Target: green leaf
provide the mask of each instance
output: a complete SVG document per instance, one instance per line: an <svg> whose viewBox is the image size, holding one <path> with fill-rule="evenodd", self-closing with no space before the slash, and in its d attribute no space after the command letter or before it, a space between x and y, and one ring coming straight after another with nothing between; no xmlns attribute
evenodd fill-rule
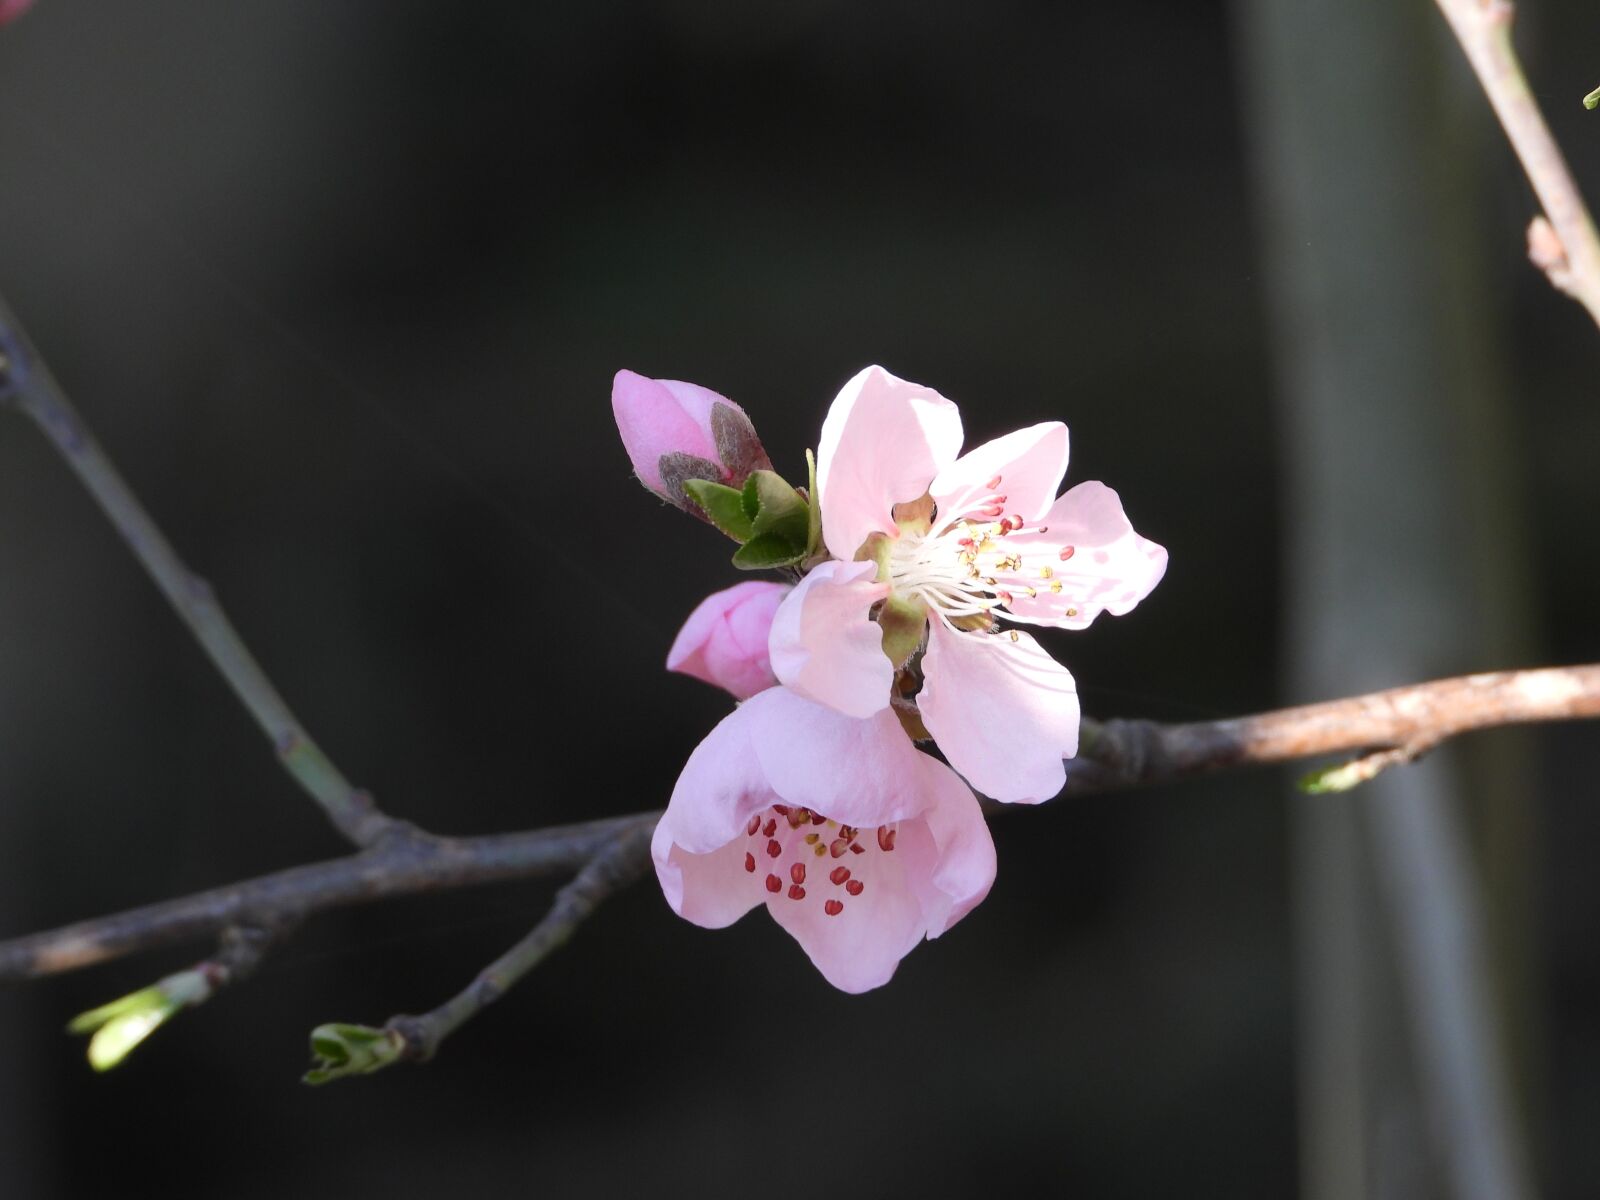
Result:
<svg viewBox="0 0 1600 1200"><path fill-rule="evenodd" d="M1600 89L1596 89L1583 97L1583 104L1586 109L1593 110L1600 105Z"/></svg>
<svg viewBox="0 0 1600 1200"><path fill-rule="evenodd" d="M715 526L734 540L742 543L748 541L755 533L751 517L747 514L745 496L738 490L719 483L698 479L689 479L682 484L684 492L700 507Z"/></svg>
<svg viewBox="0 0 1600 1200"><path fill-rule="evenodd" d="M757 534L733 555L733 564L741 570L762 570L794 565L802 561L805 556L804 546L773 533Z"/></svg>
<svg viewBox="0 0 1600 1200"><path fill-rule="evenodd" d="M301 1078L304 1083L317 1086L348 1076L376 1072L398 1060L404 1047L403 1039L396 1031L344 1023L331 1023L316 1027L309 1037L314 1060L312 1068Z"/></svg>
<svg viewBox="0 0 1600 1200"><path fill-rule="evenodd" d="M744 512L751 517L753 531L756 535L774 534L803 551L807 540L809 516L807 503L794 488L773 471L758 470L751 473L744 486Z"/></svg>

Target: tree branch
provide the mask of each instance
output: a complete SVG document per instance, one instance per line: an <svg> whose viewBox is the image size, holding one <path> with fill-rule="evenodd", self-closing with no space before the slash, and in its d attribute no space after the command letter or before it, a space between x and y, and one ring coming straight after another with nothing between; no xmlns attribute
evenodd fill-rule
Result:
<svg viewBox="0 0 1600 1200"><path fill-rule="evenodd" d="M404 1057L424 1061L432 1057L446 1038L499 998L569 938L603 901L641 877L649 862L649 843L655 821L642 821L618 834L610 845L594 856L570 882L558 891L548 914L520 941L481 972L467 988L440 1007L422 1016L397 1016L386 1026L400 1035Z"/></svg>
<svg viewBox="0 0 1600 1200"><path fill-rule="evenodd" d="M384 836L409 827L378 810L369 794L353 786L306 732L242 640L208 583L187 567L103 451L57 383L4 298L0 296L0 402L27 415L49 439L189 629L204 652L267 737L285 769L317 803L341 833L357 846L371 846Z"/></svg>
<svg viewBox="0 0 1600 1200"><path fill-rule="evenodd" d="M1508 0L1436 0L1466 54L1545 212L1528 229L1528 255L1557 288L1578 300L1600 325L1600 238L1563 156L1534 99L1510 38L1515 6Z"/></svg>
<svg viewBox="0 0 1600 1200"><path fill-rule="evenodd" d="M1225 720L1179 724L1119 720L1083 723L1082 745L1062 796L1078 796L1172 781L1209 773L1335 754L1356 755L1357 783L1386 766L1410 760L1443 740L1471 730L1527 723L1600 717L1600 664L1460 676L1376 693ZM660 815L652 812L582 824L480 837L446 838L413 833L390 838L357 853L0 943L0 982L57 974L175 943L217 934L229 926L289 924L324 910L399 896L581 870L620 838L629 847L627 863L642 873L647 857L646 832Z"/></svg>

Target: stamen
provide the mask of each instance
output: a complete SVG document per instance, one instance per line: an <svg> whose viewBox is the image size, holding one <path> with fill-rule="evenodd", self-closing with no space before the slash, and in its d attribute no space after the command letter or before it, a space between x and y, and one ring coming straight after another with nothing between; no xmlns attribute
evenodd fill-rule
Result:
<svg viewBox="0 0 1600 1200"><path fill-rule="evenodd" d="M774 839L767 841L766 850L769 857L776 858L780 856L782 852L782 848L779 842Z"/></svg>
<svg viewBox="0 0 1600 1200"><path fill-rule="evenodd" d="M1075 546L1064 546L1059 553L1059 560L1066 561L1072 558L1075 552Z"/></svg>
<svg viewBox="0 0 1600 1200"><path fill-rule="evenodd" d="M806 877L806 868L804 864L800 862L795 862L790 869L790 875L791 879L794 884L804 884Z"/></svg>
<svg viewBox="0 0 1600 1200"><path fill-rule="evenodd" d="M849 842L843 838L838 838L831 842L828 848L829 854L834 858L839 858L846 852L849 847Z"/></svg>
<svg viewBox="0 0 1600 1200"><path fill-rule="evenodd" d="M771 838L774 834L776 830L776 819L772 818L767 821L762 831L765 837Z"/></svg>
<svg viewBox="0 0 1600 1200"><path fill-rule="evenodd" d="M756 869L756 862L753 854L746 852L744 860L744 867L747 872L754 873Z"/></svg>
<svg viewBox="0 0 1600 1200"><path fill-rule="evenodd" d="M765 884L766 890L770 893L776 893L780 892L782 888L782 884L778 876L769 873L766 877Z"/></svg>
<svg viewBox="0 0 1600 1200"><path fill-rule="evenodd" d="M985 489L991 492L999 486L1003 476L997 474L985 484Z"/></svg>
<svg viewBox="0 0 1600 1200"><path fill-rule="evenodd" d="M747 835L754 836L760 828L762 823L760 813L752 816L746 827Z"/></svg>
<svg viewBox="0 0 1600 1200"><path fill-rule="evenodd" d="M850 878L851 873L848 867L840 866L835 868L830 874L829 879L835 886L842 885ZM753 870L753 859L751 868Z"/></svg>
<svg viewBox="0 0 1600 1200"><path fill-rule="evenodd" d="M827 915L832 916L839 915L843 909L843 903L835 899L828 899L824 905L824 910Z"/></svg>
<svg viewBox="0 0 1600 1200"><path fill-rule="evenodd" d="M877 839L880 849L886 852L893 852L897 830L880 825L877 832Z"/></svg>
<svg viewBox="0 0 1600 1200"><path fill-rule="evenodd" d="M859 896L864 889L864 883L859 880L852 879L845 884L845 888L848 894L852 896ZM769 884L769 890L773 890Z"/></svg>
<svg viewBox="0 0 1600 1200"><path fill-rule="evenodd" d="M806 892L804 888L798 885L792 885L788 890L788 898L795 900L800 900L804 899Z"/></svg>

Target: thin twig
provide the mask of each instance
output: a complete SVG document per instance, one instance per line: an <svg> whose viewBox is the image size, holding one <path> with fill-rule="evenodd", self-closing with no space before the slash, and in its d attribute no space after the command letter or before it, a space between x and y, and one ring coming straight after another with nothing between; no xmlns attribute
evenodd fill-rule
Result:
<svg viewBox="0 0 1600 1200"><path fill-rule="evenodd" d="M391 897L557 874L580 867L622 830L636 824L653 824L658 814L650 813L574 825L473 838L439 838L420 835L389 839L356 854L276 872L253 879L0 943L0 980L15 980L68 972L143 951L216 934L230 925L296 921L315 913Z"/></svg>
<svg viewBox="0 0 1600 1200"><path fill-rule="evenodd" d="M1436 0L1464 50L1544 210L1544 218L1536 218L1528 230L1529 255L1556 287L1582 303L1596 322L1600 325L1600 237L1560 150L1554 140L1531 91L1510 37L1515 6L1508 0Z"/></svg>
<svg viewBox="0 0 1600 1200"><path fill-rule="evenodd" d="M1336 754L1373 755L1389 750L1407 751L1382 760L1398 762L1461 732L1506 725L1600 717L1600 664L1463 676L1235 719L1171 725L1145 721L1084 722L1082 750L1072 764L1063 796L1076 796L1160 783L1215 772ZM413 893L445 890L579 869L623 831L652 827L659 813L644 813L592 823L472 838L438 838L418 834L390 839L362 852L0 943L0 982L66 972L176 942L215 934L230 924L302 919L319 911Z"/></svg>
<svg viewBox="0 0 1600 1200"><path fill-rule="evenodd" d="M483 970L466 989L433 1011L419 1016L396 1016L386 1024L401 1037L404 1057L423 1062L432 1057L446 1038L499 998L568 939L604 900L641 877L649 861L648 849L653 822L642 822L622 832L557 893L549 912L524 938Z"/></svg>
<svg viewBox="0 0 1600 1200"><path fill-rule="evenodd" d="M284 768L319 805L339 831L357 846L370 846L389 833L410 828L378 810L369 794L353 786L307 733L242 640L208 583L189 569L119 474L57 383L4 298L0 296L0 402L28 415L55 447L168 600L216 668L268 738Z"/></svg>

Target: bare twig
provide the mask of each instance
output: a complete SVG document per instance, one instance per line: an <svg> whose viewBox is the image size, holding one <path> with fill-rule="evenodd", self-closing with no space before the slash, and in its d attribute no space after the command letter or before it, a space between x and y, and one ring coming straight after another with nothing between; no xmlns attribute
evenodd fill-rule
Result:
<svg viewBox="0 0 1600 1200"><path fill-rule="evenodd" d="M1558 288L1583 304L1595 321L1600 324L1600 238L1564 158L1554 140L1531 91L1510 39L1515 6L1508 0L1436 0L1464 50L1545 212L1528 230L1529 256Z"/></svg>
<svg viewBox="0 0 1600 1200"><path fill-rule="evenodd" d="M476 838L398 837L345 857L288 869L242 882L0 943L0 981L64 973L150 949L217 934L230 925L296 921L317 912L397 896L556 874L579 868L621 831L635 824L652 824L658 814L650 813L594 822Z"/></svg>
<svg viewBox="0 0 1600 1200"><path fill-rule="evenodd" d="M57 449L161 591L270 742L283 766L352 843L368 847L389 833L410 828L378 811L369 794L353 786L305 731L238 634L209 585L186 566L102 450L38 354L15 315L0 296L0 402L28 415Z"/></svg>
<svg viewBox="0 0 1600 1200"><path fill-rule="evenodd" d="M604 900L641 877L649 861L648 849L653 822L642 822L624 830L557 893L549 913L524 938L482 971L466 989L437 1009L420 1016L397 1016L386 1026L400 1035L404 1057L422 1061L431 1058L445 1039L495 1001L568 939Z"/></svg>
<svg viewBox="0 0 1600 1200"><path fill-rule="evenodd" d="M1336 754L1374 755L1401 750L1384 761L1402 761L1447 738L1473 729L1600 716L1600 664L1463 676L1241 718L1168 725L1145 721L1085 722L1081 754L1073 764L1063 796L1076 796L1165 782L1213 772ZM354 854L0 943L0 981L56 974L174 943L215 934L232 924L298 920L324 910L425 891L439 891L580 869L624 832L651 827L659 814L644 813L585 824L471 838L440 838L417 834L394 838ZM641 869L645 858L642 840L631 843Z"/></svg>

